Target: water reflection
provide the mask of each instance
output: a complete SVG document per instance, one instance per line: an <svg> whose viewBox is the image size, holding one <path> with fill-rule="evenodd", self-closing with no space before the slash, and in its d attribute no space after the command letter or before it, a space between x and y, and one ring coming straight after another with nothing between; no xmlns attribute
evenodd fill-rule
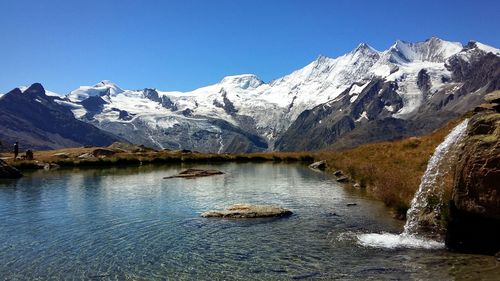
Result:
<svg viewBox="0 0 500 281"><path fill-rule="evenodd" d="M452 279L463 269L492 265L492 258L451 254L443 250L381 249L361 246L356 243L358 233L385 232L400 233L403 223L392 219L381 203L366 198L362 193L343 188L324 174L315 172L298 165L272 164L224 164L215 166L197 166L223 170L226 175L195 179L162 179L189 166L150 166L108 169L85 169L66 171L36 172L18 181L0 183L0 275L7 279L26 279L101 278L115 280L132 279L197 279L206 280L229 279L251 280L274 279L332 279L336 278L358 280L363 278L382 279ZM199 217L200 213L209 209L218 209L237 202L277 204L291 209L296 214L285 219L229 220L205 219ZM358 203L349 208L346 203Z"/></svg>

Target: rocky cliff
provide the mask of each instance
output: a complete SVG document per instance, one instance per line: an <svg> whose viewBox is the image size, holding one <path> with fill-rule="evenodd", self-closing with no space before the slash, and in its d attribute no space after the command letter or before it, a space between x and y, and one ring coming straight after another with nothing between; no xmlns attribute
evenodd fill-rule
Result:
<svg viewBox="0 0 500 281"><path fill-rule="evenodd" d="M450 208L450 214L446 242L449 248L460 251L490 254L494 254L500 251L500 90L486 96L487 103L476 108L476 113L470 120L462 154L456 166L454 186Z"/></svg>
<svg viewBox="0 0 500 281"><path fill-rule="evenodd" d="M0 139L4 145L9 148L16 141L20 141L20 150L31 149L52 149L64 147L75 147L85 145L92 145L105 146L122 139L107 132L101 130L90 124L76 119L70 108L67 107L61 97L54 95L48 95L40 83L35 83L23 91L17 88L4 95L0 99Z"/></svg>

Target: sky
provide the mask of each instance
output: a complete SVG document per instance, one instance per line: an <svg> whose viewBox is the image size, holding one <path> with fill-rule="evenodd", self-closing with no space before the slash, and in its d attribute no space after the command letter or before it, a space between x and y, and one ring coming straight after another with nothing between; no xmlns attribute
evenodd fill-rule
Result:
<svg viewBox="0 0 500 281"><path fill-rule="evenodd" d="M49 90L65 94L81 85L93 85L102 80L110 80L126 89L155 88L166 91L176 90L185 91L215 83L228 75L252 73L267 82L287 74L306 65L320 55L337 57L355 48L359 43L364 42L379 50L387 49L398 39L411 42L422 41L432 36L463 43L474 40L500 48L500 0L391 1L387 0L358 1L328 0L158 0L91 0L79 1L57 0L0 0L0 94L19 86L40 82Z"/></svg>

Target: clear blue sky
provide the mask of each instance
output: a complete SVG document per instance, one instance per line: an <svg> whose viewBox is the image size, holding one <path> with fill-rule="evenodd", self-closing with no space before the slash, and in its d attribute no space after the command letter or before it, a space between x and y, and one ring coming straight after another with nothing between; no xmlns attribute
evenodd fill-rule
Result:
<svg viewBox="0 0 500 281"><path fill-rule="evenodd" d="M0 0L0 92L4 93L17 86L40 82L48 89L64 94L81 85L92 85L107 78L128 89L141 89L145 87L155 87L162 90L188 90L220 81L223 76L244 73L254 73L267 82L308 64L320 54L335 57L351 50L360 42L365 42L380 50L388 48L395 40L420 41L433 36L464 43L472 39L500 48L500 0L397 1L259 0L197 0L156 0L84 0L80 1L58 0Z"/></svg>

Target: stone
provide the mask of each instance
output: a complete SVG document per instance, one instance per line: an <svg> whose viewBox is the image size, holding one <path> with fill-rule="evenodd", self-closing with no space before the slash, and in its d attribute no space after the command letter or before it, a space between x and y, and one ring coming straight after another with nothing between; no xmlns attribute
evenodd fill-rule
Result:
<svg viewBox="0 0 500 281"><path fill-rule="evenodd" d="M202 177L225 174L221 171L217 170L209 170L199 169L189 168L191 169L187 169L180 172L176 175L165 177L163 178L165 179L178 178L191 178Z"/></svg>
<svg viewBox="0 0 500 281"><path fill-rule="evenodd" d="M59 153L56 153L51 156L59 158L63 159L66 159L70 157L69 153L63 152Z"/></svg>
<svg viewBox="0 0 500 281"><path fill-rule="evenodd" d="M447 246L451 249L469 253L494 254L500 250L500 126L500 114L493 111L484 111L476 114L470 119L463 145L463 151L457 162L450 205L446 241Z"/></svg>
<svg viewBox="0 0 500 281"><path fill-rule="evenodd" d="M319 170L325 170L327 168L327 164L326 160L320 160L322 161L318 161L313 163L309 165L309 168Z"/></svg>
<svg viewBox="0 0 500 281"><path fill-rule="evenodd" d="M338 177L336 180L337 182L344 183L349 181L348 177L344 176L340 176L342 177Z"/></svg>
<svg viewBox="0 0 500 281"><path fill-rule="evenodd" d="M95 156L91 153L84 153L80 155L77 157L80 159L86 159L95 158Z"/></svg>
<svg viewBox="0 0 500 281"><path fill-rule="evenodd" d="M235 204L223 210L219 211L208 211L201 214L201 216L207 218L211 217L226 218L253 218L276 217L282 217L291 215L293 213L291 211L285 208L280 207L271 205L264 205L242 204Z"/></svg>
<svg viewBox="0 0 500 281"><path fill-rule="evenodd" d="M53 163L45 163L43 167L44 170L51 170L60 168L60 165Z"/></svg>
<svg viewBox="0 0 500 281"><path fill-rule="evenodd" d="M340 170L336 170L333 174L335 175L333 176L339 177L344 175L344 173Z"/></svg>
<svg viewBox="0 0 500 281"><path fill-rule="evenodd" d="M107 156L111 156L115 154L116 152L114 150L102 148L97 148L92 151L92 155L95 157Z"/></svg>
<svg viewBox="0 0 500 281"><path fill-rule="evenodd" d="M23 176L20 171L13 167L9 165L3 160L0 159L0 179L15 179L19 178Z"/></svg>

